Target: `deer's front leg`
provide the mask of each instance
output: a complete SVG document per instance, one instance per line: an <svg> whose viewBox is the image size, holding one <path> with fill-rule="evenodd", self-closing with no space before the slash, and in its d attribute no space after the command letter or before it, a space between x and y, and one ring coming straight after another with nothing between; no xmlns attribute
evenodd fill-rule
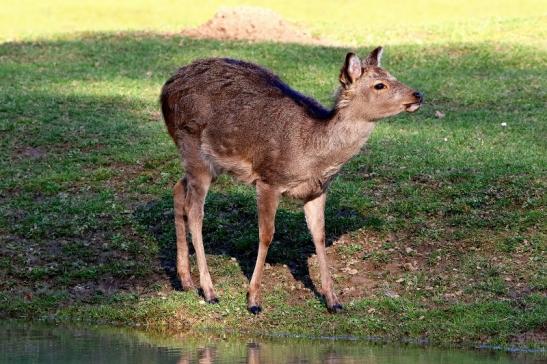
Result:
<svg viewBox="0 0 547 364"><path fill-rule="evenodd" d="M258 314L261 310L259 302L259 293L264 267L266 256L275 231L275 216L278 205L280 195L279 191L272 187L261 182L257 182L256 186L257 194L257 200L259 223L259 246L256 264L250 283L248 293L248 310L254 314Z"/></svg>
<svg viewBox="0 0 547 364"><path fill-rule="evenodd" d="M326 193L324 193L316 198L305 203L304 206L304 210L307 224L313 239L316 250L320 271L321 282L322 288L322 292L326 300L328 310L333 313L338 312L342 310L342 306L339 301L334 292L332 279L328 267L326 258L325 241L325 224L324 213L326 198Z"/></svg>

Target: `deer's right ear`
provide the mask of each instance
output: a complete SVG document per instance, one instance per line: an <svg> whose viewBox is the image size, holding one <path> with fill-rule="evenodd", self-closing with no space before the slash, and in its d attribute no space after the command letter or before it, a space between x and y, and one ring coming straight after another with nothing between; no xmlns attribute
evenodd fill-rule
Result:
<svg viewBox="0 0 547 364"><path fill-rule="evenodd" d="M361 77L362 73L362 68L361 61L355 54L350 52L346 56L345 62L340 74L340 81L344 87L349 87L353 83L359 78Z"/></svg>

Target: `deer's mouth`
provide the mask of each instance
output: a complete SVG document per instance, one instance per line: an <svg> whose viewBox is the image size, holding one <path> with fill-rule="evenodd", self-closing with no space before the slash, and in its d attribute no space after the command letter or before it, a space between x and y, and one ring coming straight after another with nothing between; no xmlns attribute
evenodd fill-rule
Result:
<svg viewBox="0 0 547 364"><path fill-rule="evenodd" d="M420 102L416 102L418 103L414 103L404 104L405 110L407 112L414 112L420 108L421 104Z"/></svg>

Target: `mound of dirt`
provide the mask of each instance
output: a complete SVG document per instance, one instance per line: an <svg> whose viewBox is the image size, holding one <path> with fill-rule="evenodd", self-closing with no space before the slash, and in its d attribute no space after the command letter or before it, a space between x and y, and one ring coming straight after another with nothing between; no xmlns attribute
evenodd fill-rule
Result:
<svg viewBox="0 0 547 364"><path fill-rule="evenodd" d="M183 30L182 34L190 37L203 39L236 40L267 41L289 43L326 44L327 42L323 39L313 36L308 32L297 25L287 21L281 16L272 10L258 7L236 7L232 8L222 8L215 14L213 18L196 28Z"/></svg>

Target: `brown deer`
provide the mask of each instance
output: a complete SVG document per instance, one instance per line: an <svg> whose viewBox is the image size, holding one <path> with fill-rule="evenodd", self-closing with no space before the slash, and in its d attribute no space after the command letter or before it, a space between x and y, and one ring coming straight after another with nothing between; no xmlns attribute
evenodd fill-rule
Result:
<svg viewBox="0 0 547 364"><path fill-rule="evenodd" d="M412 112L417 110L423 102L423 95L398 81L379 65L383 48L377 47L363 62L354 53L348 53L339 76L340 85L333 108L329 110L313 99L295 91L270 71L257 65L233 59L219 58L199 60L181 68L163 86L161 97L162 112L169 133L179 149L187 175L174 185L174 202L177 243L177 270L183 289L188 290L194 287L190 272L189 250L186 238L186 222L190 231L199 269L200 284L205 300L210 303L218 302L207 265L202 238L202 226L205 198L211 183L219 173L227 172L239 180L256 186L259 223L259 246L257 260L248 290L248 309L255 314L261 311L259 303L259 290L268 248L273 238L275 216L280 196L286 195L303 201L306 221L314 242L320 269L322 292L330 312L338 312L342 307L334 292L325 253L324 210L328 186L341 167L360 150L372 131L376 120L405 111Z"/></svg>

